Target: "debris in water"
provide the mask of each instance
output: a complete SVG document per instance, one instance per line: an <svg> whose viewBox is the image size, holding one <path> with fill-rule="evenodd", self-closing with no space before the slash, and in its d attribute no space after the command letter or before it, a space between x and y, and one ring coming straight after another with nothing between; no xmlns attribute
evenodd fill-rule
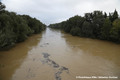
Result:
<svg viewBox="0 0 120 80"><path fill-rule="evenodd" d="M54 69L57 68L57 72L55 72L55 80L62 80L61 75L63 72L63 71L67 71L65 72L69 73L69 69L63 66L61 66L54 61L49 58L50 55L47 53L42 53L44 58L44 60L42 60L42 63L46 63L51 66L51 64Z"/></svg>
<svg viewBox="0 0 120 80"><path fill-rule="evenodd" d="M48 58L48 56L51 56L47 53L42 53L44 57L44 58Z"/></svg>

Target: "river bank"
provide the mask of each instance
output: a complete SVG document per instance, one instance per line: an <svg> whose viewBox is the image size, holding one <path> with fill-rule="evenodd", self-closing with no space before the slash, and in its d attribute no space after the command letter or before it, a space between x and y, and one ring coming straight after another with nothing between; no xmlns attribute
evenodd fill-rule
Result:
<svg viewBox="0 0 120 80"><path fill-rule="evenodd" d="M120 56L119 51L120 53L120 45L115 44L110 42L92 39L86 38L81 38L67 34L59 30L56 30L48 28L46 30L41 33L43 34L38 34L30 37L24 42L18 44L10 50L4 52L0 52L0 65L1 63L0 72L0 76L1 80L55 80L53 79L58 80L58 79L65 80L77 80L77 76L104 76L116 76L119 78L114 80L119 80L120 68L119 56ZM100 80L98 79L94 79L95 80ZM93 79L89 79L89 80L93 80ZM106 80L108 79L103 79Z"/></svg>

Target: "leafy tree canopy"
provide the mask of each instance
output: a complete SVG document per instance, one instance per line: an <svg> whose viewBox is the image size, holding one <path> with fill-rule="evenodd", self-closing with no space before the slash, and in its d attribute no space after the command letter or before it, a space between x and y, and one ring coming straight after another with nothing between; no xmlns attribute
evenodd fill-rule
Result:
<svg viewBox="0 0 120 80"><path fill-rule="evenodd" d="M60 23L54 24L49 25L49 27L54 28L56 28L64 30L64 31L69 33L75 36L87 37L100 39L107 40L111 41L118 42L120 43L120 19L117 17L119 16L117 11L116 9L113 13L109 13L109 17L105 11L104 13L101 11L95 11L91 13L85 13L84 17L78 16L79 15L70 18L67 20Z"/></svg>

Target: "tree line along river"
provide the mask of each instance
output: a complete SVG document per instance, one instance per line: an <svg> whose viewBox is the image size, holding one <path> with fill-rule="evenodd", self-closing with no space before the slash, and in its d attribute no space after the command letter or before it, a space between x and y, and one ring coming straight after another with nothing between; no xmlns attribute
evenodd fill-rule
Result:
<svg viewBox="0 0 120 80"><path fill-rule="evenodd" d="M0 54L0 80L76 80L76 76L82 77L87 76L89 77L94 76L115 76L119 78L115 79L109 79L112 80L119 80L120 78L120 45L111 42L98 40L95 39L83 38L72 36L61 31L48 28L40 34L34 35L28 38L25 42L19 43L14 47L8 51L1 51ZM77 79L80 80L87 80L82 78L83 79ZM105 78L104 79L100 79L103 80L109 80ZM98 78L97 78L93 80L99 80ZM92 80L94 79L90 79L88 80Z"/></svg>

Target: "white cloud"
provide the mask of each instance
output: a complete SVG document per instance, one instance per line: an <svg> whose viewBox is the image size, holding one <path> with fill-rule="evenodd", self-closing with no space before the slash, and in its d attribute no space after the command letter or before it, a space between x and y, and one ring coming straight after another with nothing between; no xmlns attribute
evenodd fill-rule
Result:
<svg viewBox="0 0 120 80"><path fill-rule="evenodd" d="M27 14L33 17L37 17L36 18L41 20L42 22L47 24L59 22L64 20L68 19L68 18L78 14L78 15L82 15L82 16L87 12L91 12L95 10L100 10L104 11L108 13L109 12L113 12L116 8L117 10L120 14L120 11L119 11L118 10L120 10L120 2L119 0L2 0L2 1L6 6L6 8L7 10L17 12L19 14Z"/></svg>

